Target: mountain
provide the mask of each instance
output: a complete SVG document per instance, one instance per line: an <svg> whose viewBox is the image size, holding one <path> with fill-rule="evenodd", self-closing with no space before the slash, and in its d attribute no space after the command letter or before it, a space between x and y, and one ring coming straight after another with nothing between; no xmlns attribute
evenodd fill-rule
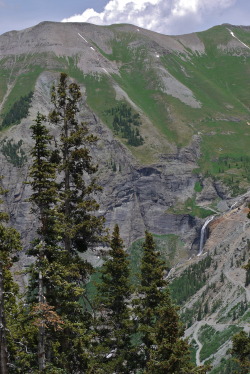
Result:
<svg viewBox="0 0 250 374"><path fill-rule="evenodd" d="M186 333L194 347L194 357L198 365L204 362L210 362L213 366L212 374L233 373L230 369L230 350L232 346L231 339L234 334L244 329L248 334L250 330L249 326L250 318L249 308L250 298L250 291L249 286L246 282L246 272L242 267L249 260L250 244L250 221L246 216L249 211L248 207L250 200L249 193L237 200L231 210L214 218L209 224L209 235L204 247L202 255L191 259L184 264L175 266L170 273L172 293L181 307L180 312L187 329Z"/></svg>
<svg viewBox="0 0 250 374"><path fill-rule="evenodd" d="M89 123L92 132L98 135L98 145L92 149L93 158L99 165L98 178L104 190L99 197L100 213L105 216L108 228L118 223L132 259L138 259L140 241L146 229L152 232L171 270L169 277L172 281L173 294L181 306L181 313L198 352L196 356L197 362L211 358L216 367L228 348L230 337L237 327L249 322L248 304L249 290L244 284L245 271L241 267L249 257L249 226L247 217L250 159L249 137L250 133L249 78L250 64L250 27L222 25L203 32L177 36L166 36L131 25L97 26L85 23L63 23L43 22L36 26L20 31L11 31L0 36L0 172L4 177L4 186L9 190L4 207L9 211L12 223L22 234L23 241L27 245L34 235L36 219L27 200L30 193L30 186L22 182L27 181L32 141L29 128L38 111L47 115L51 107L50 88L57 80L61 71L65 72L82 87L81 119ZM209 236L204 248L207 254L198 256L202 229L206 218L216 216L207 226ZM97 266L101 265L99 257L93 253L88 253L88 258ZM202 351L208 338L213 342L206 353ZM22 254L18 266L22 267L28 259ZM50 126L56 142L58 129ZM224 342L219 346L216 342L218 337ZM193 285L186 289L183 284Z"/></svg>

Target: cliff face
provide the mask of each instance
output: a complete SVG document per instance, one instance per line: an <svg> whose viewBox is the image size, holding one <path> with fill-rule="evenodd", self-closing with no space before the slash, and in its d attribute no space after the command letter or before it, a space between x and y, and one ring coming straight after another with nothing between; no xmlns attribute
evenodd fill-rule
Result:
<svg viewBox="0 0 250 374"><path fill-rule="evenodd" d="M86 105L84 96L81 105L81 113L82 119L90 124L90 130L97 134L99 138L97 146L91 150L95 161L100 166L97 177L99 182L103 187L103 191L98 198L100 202L100 213L105 215L107 226L112 228L117 221L120 225L122 236L128 245L143 235L146 229L156 234L177 234L185 241L186 248L190 248L199 235L200 220L188 214L174 214L170 208L174 206L177 201L184 202L188 198L193 196L194 186L198 179L193 173L199 154L199 136L194 136L192 143L179 151L165 156L161 162L142 167L125 146L115 139L111 132ZM22 139L21 149L25 152L25 161L21 167L14 166L11 158L2 151L0 155L0 172L4 177L3 184L9 191L6 200L6 206L11 218L11 223L21 232L26 244L33 236L36 225L35 216L30 213L30 205L27 200L30 194L30 186L26 183L28 179L28 170L30 163L30 157L29 153L32 145L32 141L29 128L38 111L47 114L50 108L50 93L49 88L59 74L54 73L42 73L36 83L32 104L29 116L18 125L11 128L2 133L1 142L11 140L12 144L16 144ZM58 129L51 126L50 130L56 139ZM216 196L216 192L212 187L214 196ZM114 172L114 162L117 168Z"/></svg>

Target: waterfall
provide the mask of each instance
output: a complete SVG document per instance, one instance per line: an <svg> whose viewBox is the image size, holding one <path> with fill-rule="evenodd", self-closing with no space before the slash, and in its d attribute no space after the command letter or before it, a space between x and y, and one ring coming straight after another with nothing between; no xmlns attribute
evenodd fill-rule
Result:
<svg viewBox="0 0 250 374"><path fill-rule="evenodd" d="M200 240L199 251L198 256L200 256L201 255L203 251L203 247L206 239L206 228L209 223L214 219L214 216L212 216L208 218L205 222L201 229Z"/></svg>

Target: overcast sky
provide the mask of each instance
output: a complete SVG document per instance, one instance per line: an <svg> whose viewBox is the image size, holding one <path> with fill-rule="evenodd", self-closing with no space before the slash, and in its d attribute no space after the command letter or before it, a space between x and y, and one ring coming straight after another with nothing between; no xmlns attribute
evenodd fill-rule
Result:
<svg viewBox="0 0 250 374"><path fill-rule="evenodd" d="M71 21L88 22L103 25L118 23L128 23L132 24L166 34L181 34L204 30L216 25L224 23L230 23L236 25L250 25L250 0L72 0L68 1L62 0L0 0L0 34L8 31L23 29L37 24L42 21Z"/></svg>

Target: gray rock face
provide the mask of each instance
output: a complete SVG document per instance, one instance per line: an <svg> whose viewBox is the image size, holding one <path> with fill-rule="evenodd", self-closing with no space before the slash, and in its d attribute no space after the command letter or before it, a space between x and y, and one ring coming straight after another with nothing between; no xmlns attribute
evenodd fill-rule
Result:
<svg viewBox="0 0 250 374"><path fill-rule="evenodd" d="M98 180L103 187L103 192L98 198L100 205L100 214L105 215L107 226L112 228L116 222L120 225L121 233L127 246L144 234L145 229L157 234L177 234L184 240L187 247L191 248L197 236L197 228L200 224L199 220L187 215L175 215L166 211L178 201L184 201L193 195L194 187L197 177L191 172L196 166L196 161L199 154L199 137L194 137L193 142L190 146L169 155L162 155L161 161L157 164L140 167L127 148L114 138L110 130L102 124L82 100L81 115L85 121L89 122L91 131L98 135L99 139L97 146L92 151L94 160L99 164ZM35 214L30 212L31 208L30 204L27 200L31 192L30 187L27 183L28 177L28 168L30 164L30 158L29 154L32 144L29 128L38 111L47 114L50 108L49 88L58 75L46 72L41 74L37 82L29 117L23 120L20 125L15 126L3 133L2 138L12 139L17 143L21 138L23 141L22 148L25 152L27 157L27 163L20 168L13 166L0 151L0 173L4 176L3 184L10 191L6 197L6 206L11 218L11 222L21 233L26 246L33 237L37 225ZM110 165L110 160L116 161L117 169L114 173ZM56 137L58 129L51 127L52 134Z"/></svg>

